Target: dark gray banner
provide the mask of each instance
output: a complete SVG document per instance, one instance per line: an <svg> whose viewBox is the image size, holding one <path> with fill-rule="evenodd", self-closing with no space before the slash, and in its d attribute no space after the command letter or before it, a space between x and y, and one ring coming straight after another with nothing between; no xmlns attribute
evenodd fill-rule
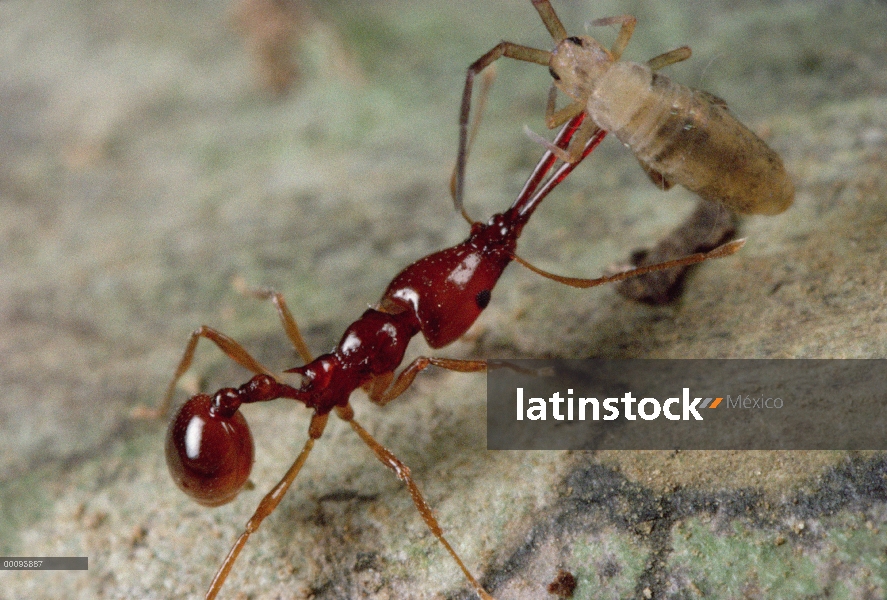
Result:
<svg viewBox="0 0 887 600"><path fill-rule="evenodd" d="M487 382L488 404L488 449L584 449L815 450L887 450L887 360L640 360L531 360L499 361L491 364Z"/></svg>
<svg viewBox="0 0 887 600"><path fill-rule="evenodd" d="M88 570L88 557L0 557L0 570Z"/></svg>

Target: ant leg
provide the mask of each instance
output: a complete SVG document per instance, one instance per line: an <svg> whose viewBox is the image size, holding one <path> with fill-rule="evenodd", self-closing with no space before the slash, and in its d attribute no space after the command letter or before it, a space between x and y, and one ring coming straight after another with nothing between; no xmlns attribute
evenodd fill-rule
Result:
<svg viewBox="0 0 887 600"><path fill-rule="evenodd" d="M697 207L687 220L658 242L653 248L633 251L630 261L633 266L643 266L685 255L689 253L709 250L733 236L735 232L735 215L721 204L705 200L699 200ZM647 274L640 277L622 282L617 287L617 292L626 297L638 301L653 304L665 304L679 296L687 266Z"/></svg>
<svg viewBox="0 0 887 600"><path fill-rule="evenodd" d="M420 356L401 372L391 384L393 374L381 375L373 379L367 389L370 400L378 405L383 406L403 393L412 383L418 374L431 365L458 372L481 372L487 370L487 360L468 360L426 357Z"/></svg>
<svg viewBox="0 0 887 600"><path fill-rule="evenodd" d="M736 253L745 243L745 238L725 243L707 252L701 252L680 258L655 264L642 266L599 278L595 279L590 279L560 276L543 270L536 267L517 256L513 255L514 260L523 266L540 275L547 278L569 286L584 289L608 283L616 282L656 271L678 267L684 267L711 259L722 258Z"/></svg>
<svg viewBox="0 0 887 600"><path fill-rule="evenodd" d="M465 166L467 157L468 129L474 78L487 67L503 56L527 62L535 63L547 66L551 55L549 52L504 41L498 44L468 67L460 110L459 127L459 142L456 169L456 179L454 195L454 204L457 210L461 211L463 203Z"/></svg>
<svg viewBox="0 0 887 600"><path fill-rule="evenodd" d="M133 417L145 419L157 419L166 415L170 407L177 382L191 365L198 341L202 337L210 340L228 357L248 370L256 374L274 375L250 355L240 344L228 336L208 326L203 325L191 333L182 357L170 382L163 399L157 409L149 409L145 407L137 407L133 412Z"/></svg>
<svg viewBox="0 0 887 600"><path fill-rule="evenodd" d="M322 436L329 414L320 415L314 414L309 427L309 438L295 461L280 482L262 499L253 515L247 523L243 532L235 542L216 574L205 596L205 600L210 600L214 599L222 587L233 565L250 536L257 530L263 520L274 511L299 473L313 447L315 440Z"/></svg>
<svg viewBox="0 0 887 600"><path fill-rule="evenodd" d="M691 57L691 49L687 46L683 46L669 51L652 58L647 61L647 66L653 70L658 70L666 66L687 60Z"/></svg>
<svg viewBox="0 0 887 600"><path fill-rule="evenodd" d="M610 52L614 61L619 60L629 41L633 33L637 20L634 16L628 15L621 15L617 16L603 18L592 21L592 26L606 26L618 24L621 26L616 40L611 48Z"/></svg>
<svg viewBox="0 0 887 600"><path fill-rule="evenodd" d="M297 324L284 299L282 294L270 288L250 288L239 278L234 281L235 288L242 294L249 295L261 300L269 300L274 304L287 336L302 359L307 363L313 361L313 356L304 339Z"/></svg>
<svg viewBox="0 0 887 600"><path fill-rule="evenodd" d="M406 484L415 505L429 529L456 562L471 585L482 600L493 600L467 568L459 556L445 538L441 527L434 516L431 508L422 495L411 475L410 469L391 452L383 446L355 421L353 411L349 406L336 408L337 415L349 424L373 452L379 461L392 470L400 480Z"/></svg>

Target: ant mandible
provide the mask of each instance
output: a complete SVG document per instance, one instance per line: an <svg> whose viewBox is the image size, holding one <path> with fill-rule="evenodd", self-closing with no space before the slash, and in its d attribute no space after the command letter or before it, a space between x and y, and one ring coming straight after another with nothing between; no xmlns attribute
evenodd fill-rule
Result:
<svg viewBox="0 0 887 600"><path fill-rule="evenodd" d="M156 415L167 413L179 378L189 369L199 340L206 337L230 358L256 375L238 388L223 388L211 395L197 394L184 403L170 423L166 439L166 460L175 484L202 505L215 506L231 501L246 483L253 461L254 452L251 432L240 410L241 405L287 398L300 402L313 411L303 449L282 479L265 495L219 568L205 596L209 600L219 593L241 550L266 517L274 511L304 465L317 439L322 436L331 411L348 423L381 462L406 484L414 503L426 525L458 565L480 598L491 599L443 535L442 529L406 466L356 421L349 400L351 393L360 387L374 404L385 405L402 394L419 373L431 365L458 372L479 372L494 367L483 360L419 357L395 376L411 338L421 332L432 349L446 346L464 334L489 303L492 289L507 265L514 259L545 276L575 287L590 287L658 270L730 255L744 244L741 239L706 252L593 280L556 276L531 266L515 255L518 237L539 203L598 145L605 133L600 131L586 142L577 161L562 164L545 180L557 161L556 152L546 151L512 206L506 212L494 215L486 224L472 221L469 237L462 243L420 259L401 271L391 282L379 302L350 325L333 351L313 358L282 295L270 290L253 290L255 296L272 301L290 341L306 364L286 371L302 377L298 388L283 382L231 338L207 325L194 330ZM580 128L584 113L571 117L552 144L563 151Z"/></svg>

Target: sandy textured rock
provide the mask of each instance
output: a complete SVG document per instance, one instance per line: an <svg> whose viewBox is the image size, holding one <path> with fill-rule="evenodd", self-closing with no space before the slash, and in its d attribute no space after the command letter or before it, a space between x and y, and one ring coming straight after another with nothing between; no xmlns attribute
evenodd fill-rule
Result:
<svg viewBox="0 0 887 600"><path fill-rule="evenodd" d="M467 227L451 209L446 186L455 154L457 109L465 66L502 38L545 47L550 43L529 2L365 2L326 1L313 12L325 25L298 39L299 80L285 97L271 97L257 86L252 59L218 2L0 2L0 303L0 550L9 555L89 555L89 572L3 573L0 598L197 598L262 494L281 476L305 440L307 413L288 404L251 407L246 412L257 440L256 488L219 510L203 510L178 492L165 473L162 424L132 422L130 409L159 399L191 329L206 323L232 335L275 370L296 364L271 307L238 295L233 278L283 291L315 351L327 350L405 264L464 238ZM737 256L702 266L691 275L681 301L657 309L629 303L610 289L572 291L513 266L495 289L490 307L468 337L439 354L462 357L763 357L884 358L887 354L887 300L884 265L887 213L887 5L871 2L743 2L555 3L570 32L596 17L633 11L640 21L626 58L641 60L688 42L695 57L667 71L682 82L714 92L782 155L797 184L796 205L782 216L747 218L739 228L750 241ZM498 598L540 598L560 567L578 576L577 598L727 598L882 597L886 594L884 456L846 453L492 453L484 450L484 381L477 376L428 373L404 397L383 410L354 398L360 421L409 465L456 547ZM247 546L223 593L228 598L465 598L466 582L423 525L406 493L344 426L333 423L287 499ZM688 192L655 190L625 148L609 139L548 201L525 231L520 253L543 268L592 276L670 230L694 205ZM541 150L520 133L524 122L540 133L549 75L533 65L502 64L487 120L469 166L468 209L477 218L507 207ZM188 385L212 389L245 381L246 373L202 345Z"/></svg>

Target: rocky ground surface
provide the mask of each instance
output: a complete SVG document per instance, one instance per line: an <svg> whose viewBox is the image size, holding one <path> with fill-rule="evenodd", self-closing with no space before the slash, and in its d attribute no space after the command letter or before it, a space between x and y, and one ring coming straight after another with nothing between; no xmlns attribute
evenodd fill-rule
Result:
<svg viewBox="0 0 887 600"><path fill-rule="evenodd" d="M206 1L153 3L6 0L0 7L0 356L0 554L19 556L89 556L88 572L1 572L0 598L198 598L263 493L282 475L306 439L307 413L285 402L246 409L257 443L254 488L220 509L201 509L170 483L163 456L164 423L131 420L130 411L160 398L190 331L202 323L229 333L275 370L298 364L270 306L238 294L234 281L282 290L315 351L327 350L405 264L463 239L467 226L452 210L446 187L455 153L457 111L465 66L502 38L546 48L551 43L529 2L325 2L288 20L257 1L233 8ZM739 229L749 241L739 255L699 267L678 302L658 308L631 303L608 288L577 292L512 266L495 289L490 307L467 338L436 354L456 357L887 358L887 299L884 266L887 199L887 6L882 2L651 1L554 3L572 34L593 18L629 12L640 21L625 58L642 60L681 44L693 46L693 60L668 68L669 76L727 99L733 111L782 155L797 184L796 204L782 216L745 218ZM483 377L429 372L399 400L380 410L355 395L357 419L410 466L455 547L496 598L553 598L544 588L562 568L577 578L576 598L881 598L887 595L887 458L879 452L488 452L485 448ZM248 544L223 591L227 598L463 598L471 595L460 573L426 528L406 493L343 423L333 422L289 495ZM694 207L689 192L655 190L624 147L609 139L544 205L524 232L520 253L543 268L579 276L594 276L671 229ZM539 133L550 76L539 66L503 63L470 166L467 209L476 219L507 207L541 150L520 131L525 123ZM183 390L240 384L248 374L203 344ZM291 44L298 73L285 94L279 77L281 44ZM593 29L602 40L614 40L614 31Z"/></svg>

